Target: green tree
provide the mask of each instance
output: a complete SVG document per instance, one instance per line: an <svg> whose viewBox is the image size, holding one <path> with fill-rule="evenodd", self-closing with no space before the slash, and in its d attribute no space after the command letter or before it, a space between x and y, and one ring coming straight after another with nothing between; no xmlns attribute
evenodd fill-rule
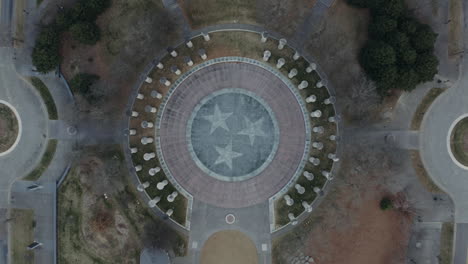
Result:
<svg viewBox="0 0 468 264"><path fill-rule="evenodd" d="M427 52L425 53L419 54L415 64L415 70L419 77L419 81L421 82L425 82L433 80L434 76L438 71L437 69L438 65L438 60L436 56L431 52Z"/></svg>
<svg viewBox="0 0 468 264"><path fill-rule="evenodd" d="M385 35L385 42L389 44L396 50L401 50L402 48L406 48L410 45L410 41L406 33L398 31L393 31L392 33L388 34Z"/></svg>
<svg viewBox="0 0 468 264"><path fill-rule="evenodd" d="M398 18L403 15L406 9L405 5L404 0L386 0L384 1L376 1L379 2L374 4L371 11L376 14L385 15L396 18Z"/></svg>
<svg viewBox="0 0 468 264"><path fill-rule="evenodd" d="M361 58L361 63L365 69L373 69L388 65L394 64L396 60L395 52L393 48L385 42L381 41L369 41L366 46L362 49Z"/></svg>
<svg viewBox="0 0 468 264"><path fill-rule="evenodd" d="M407 68L405 67L399 69L398 78L396 82L397 82L397 88L402 89L400 90L410 91L414 90L419 82L419 77L415 70L411 67Z"/></svg>
<svg viewBox="0 0 468 264"><path fill-rule="evenodd" d="M349 0L347 1L350 5L361 8L366 8L370 7L370 1L372 0Z"/></svg>
<svg viewBox="0 0 468 264"><path fill-rule="evenodd" d="M56 68L59 64L61 60L61 58L59 55L58 49L54 48L53 46L49 47L43 46L38 46L33 48L32 55L32 62L33 64L36 68L38 72L42 73L46 73Z"/></svg>
<svg viewBox="0 0 468 264"><path fill-rule="evenodd" d="M399 20L399 25L398 25L400 33L401 32L403 32L409 35L411 35L415 33L420 25L420 23L413 18L411 17L406 16L402 16Z"/></svg>
<svg viewBox="0 0 468 264"><path fill-rule="evenodd" d="M379 38L383 38L387 34L393 31L397 28L398 24L396 20L389 16L383 15L376 15L372 20L372 21L369 26L369 34L374 37Z"/></svg>
<svg viewBox="0 0 468 264"><path fill-rule="evenodd" d="M399 61L400 59L400 64L405 65L413 65L415 62L418 55L416 51L409 46L407 48L403 48L399 50L398 55Z"/></svg>
<svg viewBox="0 0 468 264"><path fill-rule="evenodd" d="M411 40L413 47L419 52L423 52L428 51L433 49L437 36L437 34L433 32L430 26L421 24L418 28L416 32L412 35Z"/></svg>
<svg viewBox="0 0 468 264"><path fill-rule="evenodd" d="M40 32L37 38L36 39L35 45L38 46L43 47L54 46L58 46L59 39L60 33L55 26L51 25L50 26L46 26L42 27Z"/></svg>
<svg viewBox="0 0 468 264"><path fill-rule="evenodd" d="M100 30L98 26L96 24L88 22L80 22L75 24L70 27L70 32L73 38L81 43L89 45L94 45L100 38Z"/></svg>

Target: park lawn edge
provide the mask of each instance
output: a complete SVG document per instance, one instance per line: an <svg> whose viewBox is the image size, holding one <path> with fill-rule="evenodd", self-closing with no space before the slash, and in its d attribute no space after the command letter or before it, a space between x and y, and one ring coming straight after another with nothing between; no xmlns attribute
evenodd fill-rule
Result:
<svg viewBox="0 0 468 264"><path fill-rule="evenodd" d="M411 123L411 130L420 130L420 127L425 114L434 101L447 89L445 88L431 88L423 98L417 108L413 116Z"/></svg>
<svg viewBox="0 0 468 264"><path fill-rule="evenodd" d="M49 139L47 143L46 149L42 156L40 161L33 170L26 175L23 179L23 180L30 181L34 181L38 180L47 169L53 159L54 156L56 151L57 143L58 143L56 139Z"/></svg>
<svg viewBox="0 0 468 264"><path fill-rule="evenodd" d="M57 120L58 118L58 114L56 105L54 100L48 88L40 78L34 76L30 78L32 84L36 89L39 93L46 107L48 113L49 119L53 120Z"/></svg>

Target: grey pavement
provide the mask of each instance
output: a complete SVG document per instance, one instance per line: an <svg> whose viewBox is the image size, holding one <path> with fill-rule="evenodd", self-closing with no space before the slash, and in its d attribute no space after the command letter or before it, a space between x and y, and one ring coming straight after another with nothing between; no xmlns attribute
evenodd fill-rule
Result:
<svg viewBox="0 0 468 264"><path fill-rule="evenodd" d="M454 247L454 251L455 253L453 259L453 263L456 264L464 264L468 263L468 253L467 255L468 249L468 224L464 223L460 223L455 225L456 237Z"/></svg>
<svg viewBox="0 0 468 264"><path fill-rule="evenodd" d="M450 157L448 143L449 129L456 118L463 114L468 113L468 74L466 74L468 63L466 56L464 56L462 65L460 67L460 76L458 81L432 104L425 116L423 120L420 141L421 146L422 160L431 178L443 189L452 196L455 206L455 221L456 225L455 234L454 264L466 263L466 259L468 239L468 171L456 165ZM468 46L468 32L466 31L468 24L468 3L463 2L464 16L464 43L465 51Z"/></svg>
<svg viewBox="0 0 468 264"><path fill-rule="evenodd" d="M21 120L22 128L22 133L19 143L13 151L7 155L0 157L0 166L2 169L0 172L0 208L5 208L8 200L8 193L9 187L15 179L26 175L38 161L41 154L44 150L47 134L47 115L45 108L36 90L18 76L11 63L11 49L7 48L0 48L0 99L8 102L14 106L18 112Z"/></svg>
<svg viewBox="0 0 468 264"><path fill-rule="evenodd" d="M35 251L35 263L54 263L55 253L55 199L56 185L52 182L42 184L43 188L39 190L32 191L28 191L27 188L32 182L16 181L11 191L11 208L28 209L34 209L34 219L36 224L34 231L34 239L44 245L41 248Z"/></svg>
<svg viewBox="0 0 468 264"><path fill-rule="evenodd" d="M413 226L409 243L407 258L410 264L422 263L429 264L438 264L439 262L438 258L440 245L440 239L442 223L419 223Z"/></svg>

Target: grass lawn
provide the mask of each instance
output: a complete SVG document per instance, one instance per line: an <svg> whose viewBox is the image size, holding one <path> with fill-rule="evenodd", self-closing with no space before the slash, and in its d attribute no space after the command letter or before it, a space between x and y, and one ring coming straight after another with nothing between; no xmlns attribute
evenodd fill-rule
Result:
<svg viewBox="0 0 468 264"><path fill-rule="evenodd" d="M468 117L465 117L456 124L453 130L451 137L451 149L453 154L458 161L464 165L468 167Z"/></svg>
<svg viewBox="0 0 468 264"><path fill-rule="evenodd" d="M448 21L450 21L448 24L449 29L448 44L448 50L449 56L453 56L459 52L463 51L463 37L462 39L463 33L463 0L449 0L449 16Z"/></svg>
<svg viewBox="0 0 468 264"><path fill-rule="evenodd" d="M49 119L53 120L57 120L58 118L58 114L56 106L52 96L49 90L42 80L37 77L31 77L31 82L40 94L46 106L49 117Z"/></svg>
<svg viewBox="0 0 468 264"><path fill-rule="evenodd" d="M443 223L441 233L441 239L440 244L441 242L440 255L440 264L451 264L453 256L452 257L453 248L454 226L454 224L450 222L451 223Z"/></svg>
<svg viewBox="0 0 468 264"><path fill-rule="evenodd" d="M256 24L256 0L187 0L182 2L182 6L184 7L185 13L189 20L193 28L200 28L208 25L230 23L235 23Z"/></svg>
<svg viewBox="0 0 468 264"><path fill-rule="evenodd" d="M53 158L54 157L57 145L57 140L55 139L50 139L47 144L47 145L46 149L39 163L23 180L34 181L38 180L44 172L48 167Z"/></svg>
<svg viewBox="0 0 468 264"><path fill-rule="evenodd" d="M429 192L436 193L444 193L432 180L428 174L422 162L419 151L415 150L411 150L410 153L411 158L414 169L418 178L421 183Z"/></svg>
<svg viewBox="0 0 468 264"><path fill-rule="evenodd" d="M15 3L15 33L14 31L15 37L15 44L23 43L24 39L24 29L25 17L26 13L24 12L25 8L25 0L17 0L13 3Z"/></svg>
<svg viewBox="0 0 468 264"><path fill-rule="evenodd" d="M419 130L424 116L426 112L435 99L446 90L443 88L432 88L425 96L417 108L412 120L411 125L411 130Z"/></svg>
<svg viewBox="0 0 468 264"><path fill-rule="evenodd" d="M34 240L34 213L32 209L12 209L11 213L12 239L12 263L17 264L29 264L34 262L34 251L27 250L27 246L31 244Z"/></svg>

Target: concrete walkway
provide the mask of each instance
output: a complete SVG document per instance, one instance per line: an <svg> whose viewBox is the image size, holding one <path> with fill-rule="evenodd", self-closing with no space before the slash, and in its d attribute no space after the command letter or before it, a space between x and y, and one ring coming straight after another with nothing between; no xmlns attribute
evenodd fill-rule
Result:
<svg viewBox="0 0 468 264"><path fill-rule="evenodd" d="M198 201L194 201L192 209L192 214L191 223L192 227L189 240L189 263L198 264L200 260L200 254L203 246L207 239L213 234L222 230L239 230L249 237L256 245L259 256L259 263L271 263L271 241L269 221L269 206L268 201L251 207L234 209L219 208ZM236 222L230 225L226 223L225 218L226 214L233 214L236 218Z"/></svg>

